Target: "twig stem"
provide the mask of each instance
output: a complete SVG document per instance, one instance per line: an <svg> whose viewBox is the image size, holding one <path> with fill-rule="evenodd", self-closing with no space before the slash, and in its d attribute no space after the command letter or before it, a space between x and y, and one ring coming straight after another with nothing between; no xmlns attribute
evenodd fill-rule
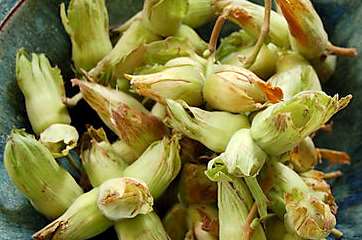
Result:
<svg viewBox="0 0 362 240"><path fill-rule="evenodd" d="M265 40L268 36L270 28L270 21L272 4L272 0L264 0L264 9L265 7L264 14L264 20L259 37L255 46L250 56L249 55L243 64L245 68L248 68L253 65L265 41Z"/></svg>
<svg viewBox="0 0 362 240"><path fill-rule="evenodd" d="M226 20L226 16L228 13L226 12L218 17L215 24L213 29L212 32L210 39L208 48L210 53L211 53L215 52L218 39L223 26Z"/></svg>

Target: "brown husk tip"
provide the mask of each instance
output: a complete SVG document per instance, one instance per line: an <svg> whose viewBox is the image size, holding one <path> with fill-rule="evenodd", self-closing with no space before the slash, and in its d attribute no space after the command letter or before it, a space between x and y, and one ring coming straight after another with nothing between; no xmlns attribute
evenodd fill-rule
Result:
<svg viewBox="0 0 362 240"><path fill-rule="evenodd" d="M67 223L64 221L59 220L52 223L47 226L34 234L33 234L32 238L35 240L51 240L57 231L60 231L65 228Z"/></svg>
<svg viewBox="0 0 362 240"><path fill-rule="evenodd" d="M261 81L256 81L257 84L262 91L263 91L267 98L270 103L277 103L283 100L283 93L282 89L278 87L274 87L269 83L268 83Z"/></svg>
<svg viewBox="0 0 362 240"><path fill-rule="evenodd" d="M117 135L128 144L131 146L139 147L144 144L142 143L149 142L150 145L154 141L160 139L168 133L167 129L163 122L156 117L151 114L142 112L131 108L125 104L120 104L116 111L112 111L112 121Z"/></svg>
<svg viewBox="0 0 362 240"><path fill-rule="evenodd" d="M330 165L343 164L351 164L351 159L348 153L342 151L338 151L329 149L318 148L317 151L319 155L322 159L328 160Z"/></svg>

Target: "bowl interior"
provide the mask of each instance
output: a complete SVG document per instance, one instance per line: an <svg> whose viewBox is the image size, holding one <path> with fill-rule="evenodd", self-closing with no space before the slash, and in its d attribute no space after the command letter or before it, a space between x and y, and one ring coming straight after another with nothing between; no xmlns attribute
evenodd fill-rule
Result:
<svg viewBox="0 0 362 240"><path fill-rule="evenodd" d="M15 78L15 53L18 48L24 47L30 51L45 53L53 63L60 67L66 83L69 88L69 80L72 76L70 67L71 61L70 42L62 27L59 17L59 4L63 1L57 0L27 0L22 3L16 11L6 22L0 30L0 150L2 154L7 135L13 127L29 127L26 117L23 98L16 85ZM338 93L342 96L352 93L354 98L350 106L334 118L334 128L332 134L320 134L317 138L317 146L345 151L351 154L353 163L349 166L342 166L343 176L333 182L334 192L339 205L338 222L338 228L345 233L345 239L362 239L362 175L360 171L362 167L362 123L362 60L360 57L355 59L339 58L336 73L333 77L323 88L330 94ZM0 164L0 233L1 239L29 239L32 234L46 224L47 220L40 216L30 205L15 188L9 179L2 164ZM324 22L332 43L343 46L352 46L362 50L362 29L359 25L362 21L362 0L315 0L314 3ZM112 26L127 19L139 10L142 5L143 0L107 0ZM4 17L17 1L13 0L0 0L0 19L4 19ZM84 103L71 110L72 117L77 120L79 115L86 116L92 112ZM111 230L96 239L117 239ZM205 38L210 30L210 25L198 30ZM84 123L77 121L75 127L82 128ZM328 170L332 170L336 167L323 166ZM97 125L98 120L89 120L93 123ZM74 94L71 89L68 95ZM86 118L84 122L90 122Z"/></svg>

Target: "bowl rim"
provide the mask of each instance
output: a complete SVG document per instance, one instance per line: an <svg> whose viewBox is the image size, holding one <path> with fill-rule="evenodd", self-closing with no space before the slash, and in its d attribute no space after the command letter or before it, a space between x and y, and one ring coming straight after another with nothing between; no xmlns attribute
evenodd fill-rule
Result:
<svg viewBox="0 0 362 240"><path fill-rule="evenodd" d="M5 16L0 22L0 32L3 31L6 25L15 14L20 8L27 0L18 0Z"/></svg>

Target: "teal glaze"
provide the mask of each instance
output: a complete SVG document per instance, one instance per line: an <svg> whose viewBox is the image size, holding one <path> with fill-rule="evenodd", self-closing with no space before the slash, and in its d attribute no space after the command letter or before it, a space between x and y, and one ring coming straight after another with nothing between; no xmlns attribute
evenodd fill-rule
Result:
<svg viewBox="0 0 362 240"><path fill-rule="evenodd" d="M7 22L0 32L0 152L2 153L6 137L13 127L24 127L29 128L24 109L23 99L15 83L15 53L18 48L24 47L31 51L46 53L52 62L60 67L69 89L69 80L72 76L70 66L70 45L69 40L62 27L59 17L59 4L63 1L57 0L26 0ZM342 167L345 176L333 182L334 190L339 205L338 226L345 234L344 239L351 240L362 239L362 111L362 57L355 59L339 58L337 72L324 88L330 94L338 93L343 96L351 93L355 96L351 105L334 118L334 130L332 134L322 134L317 138L318 146L333 148L349 152L352 156L353 161L352 165ZM9 180L2 164L0 164L0 239L5 240L31 239L32 233L44 226L47 221L33 210L30 205L15 188ZM359 25L362 21L362 0L314 0L317 11L321 14L332 41L336 44L343 46L355 46L362 54L362 29ZM111 24L114 25L127 19L141 8L143 0L107 0L111 18ZM13 0L0 0L0 20L4 18L17 1ZM73 118L77 120L79 115L88 116L84 113L93 113L82 104L71 111ZM109 231L96 239L116 239L113 231ZM93 122L89 118L75 124L78 128L82 128L84 122ZM201 32L206 33L210 31L204 28ZM70 90L67 95L71 95L74 90ZM328 170L333 168L325 166Z"/></svg>

